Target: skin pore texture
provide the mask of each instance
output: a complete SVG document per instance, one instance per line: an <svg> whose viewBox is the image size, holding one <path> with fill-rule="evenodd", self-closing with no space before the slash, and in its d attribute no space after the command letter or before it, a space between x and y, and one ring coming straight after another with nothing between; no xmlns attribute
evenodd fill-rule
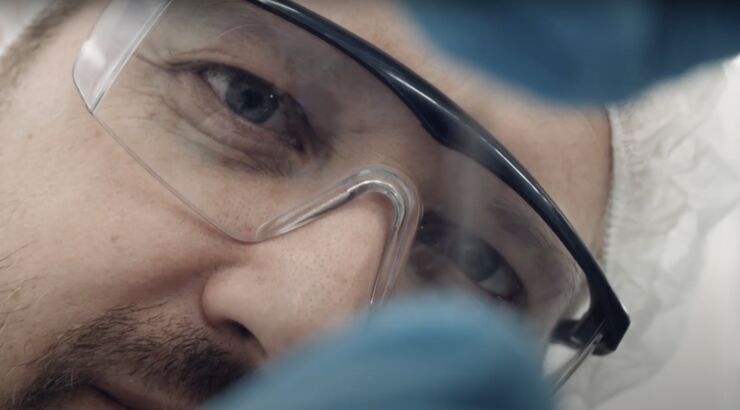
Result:
<svg viewBox="0 0 740 410"><path fill-rule="evenodd" d="M255 244L238 243L212 228L183 205L125 153L85 109L70 76L80 48L104 6L92 0L61 22L19 74L0 73L4 103L0 115L0 401L4 408L101 408L101 402L113 407L110 395L137 408L190 408L243 374L319 332L340 323L367 304L364 285L378 257L381 231L368 233L372 209L350 205L278 240ZM421 40L397 5L387 2L347 1L302 1L306 6L353 31L394 56L444 91L492 132L524 164L561 207L585 241L596 247L601 236L610 180L610 134L605 111L556 109L482 80L472 71L443 58Z"/></svg>

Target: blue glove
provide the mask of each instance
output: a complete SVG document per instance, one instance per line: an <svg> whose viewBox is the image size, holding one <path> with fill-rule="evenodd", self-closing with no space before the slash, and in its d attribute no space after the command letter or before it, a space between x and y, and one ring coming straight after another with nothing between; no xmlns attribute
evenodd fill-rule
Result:
<svg viewBox="0 0 740 410"><path fill-rule="evenodd" d="M573 103L598 103L623 99L656 81L682 73L699 63L727 57L740 52L740 2L724 0L695 0L681 1L659 0L506 0L487 1L404 0L422 27L433 41L447 51L509 83L548 98Z"/></svg>
<svg viewBox="0 0 740 410"><path fill-rule="evenodd" d="M482 303L463 296L443 295L427 295L393 304L374 312L371 316L275 365L260 378L237 385L205 408L212 410L262 409L279 410L414 409L437 410L469 409L520 410L544 410L552 408L549 391L540 375L541 360L530 338L514 319Z"/></svg>

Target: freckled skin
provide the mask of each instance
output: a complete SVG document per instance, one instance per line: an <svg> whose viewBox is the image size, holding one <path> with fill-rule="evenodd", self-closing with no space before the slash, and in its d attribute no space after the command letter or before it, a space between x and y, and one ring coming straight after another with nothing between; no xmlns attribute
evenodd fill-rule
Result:
<svg viewBox="0 0 740 410"><path fill-rule="evenodd" d="M369 273L379 258L384 236L372 206L350 206L279 240L253 245L238 243L221 234L193 214L128 156L86 111L74 87L70 73L80 48L102 7L94 1L64 23L25 72L10 96L10 104L0 118L0 365L0 401L34 377L34 368L27 364L42 355L59 334L114 307L132 304L158 306L155 313L167 317L182 317L207 330L212 337L239 353L245 344L261 344L269 358L280 354L295 344L343 320L366 304ZM588 243L599 239L610 179L609 126L604 110L559 110L480 79L470 70L449 62L426 45L395 5L382 1L301 1L313 9L384 48L439 87L490 129L546 188ZM233 322L248 328L256 340L245 340L233 332Z"/></svg>

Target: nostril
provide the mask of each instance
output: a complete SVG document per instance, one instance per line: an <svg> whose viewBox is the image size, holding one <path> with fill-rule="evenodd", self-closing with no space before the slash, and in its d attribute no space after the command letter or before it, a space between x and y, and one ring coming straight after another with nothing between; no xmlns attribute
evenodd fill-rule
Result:
<svg viewBox="0 0 740 410"><path fill-rule="evenodd" d="M257 337L249 328L234 320L228 320L222 324L221 330L229 334L229 338L232 346L236 347L236 351L244 352L247 356L248 362L253 366L259 366L268 356L265 348Z"/></svg>
<svg viewBox="0 0 740 410"><path fill-rule="evenodd" d="M235 321L229 321L228 326L232 328L235 332L237 334L241 337L246 338L253 338L255 337L253 333L251 331L241 324Z"/></svg>

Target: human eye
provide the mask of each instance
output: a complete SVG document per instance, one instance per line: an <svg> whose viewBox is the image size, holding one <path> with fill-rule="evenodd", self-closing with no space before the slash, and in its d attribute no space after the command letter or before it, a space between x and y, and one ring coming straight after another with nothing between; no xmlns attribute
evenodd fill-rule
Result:
<svg viewBox="0 0 740 410"><path fill-rule="evenodd" d="M296 151L302 152L306 150L310 133L310 124L301 105L289 95L270 83L244 70L220 64L208 64L197 68L195 72L211 90L223 106L240 121L269 133Z"/></svg>
<svg viewBox="0 0 740 410"><path fill-rule="evenodd" d="M280 112L281 107L279 91L262 79L240 70L222 66L210 66L201 70L201 74L216 93L232 111L255 124L261 124L274 119Z"/></svg>
<svg viewBox="0 0 740 410"><path fill-rule="evenodd" d="M214 166L269 176L284 177L313 162L327 160L331 145L316 133L304 107L291 93L265 78L264 73L258 75L243 67L240 61L220 62L228 58L200 51L197 55L161 56L147 49L139 55L132 70L130 93L136 92L148 113L140 118L156 118L165 135L178 136L172 142L188 143L182 146L206 159ZM275 73L274 78L284 78Z"/></svg>
<svg viewBox="0 0 740 410"><path fill-rule="evenodd" d="M527 299L527 292L519 276L503 256L484 240L432 212L426 212L423 218L421 226L417 233L416 240L411 252L412 277L425 284L440 286L456 286L475 290L494 300L522 309L526 309Z"/></svg>

